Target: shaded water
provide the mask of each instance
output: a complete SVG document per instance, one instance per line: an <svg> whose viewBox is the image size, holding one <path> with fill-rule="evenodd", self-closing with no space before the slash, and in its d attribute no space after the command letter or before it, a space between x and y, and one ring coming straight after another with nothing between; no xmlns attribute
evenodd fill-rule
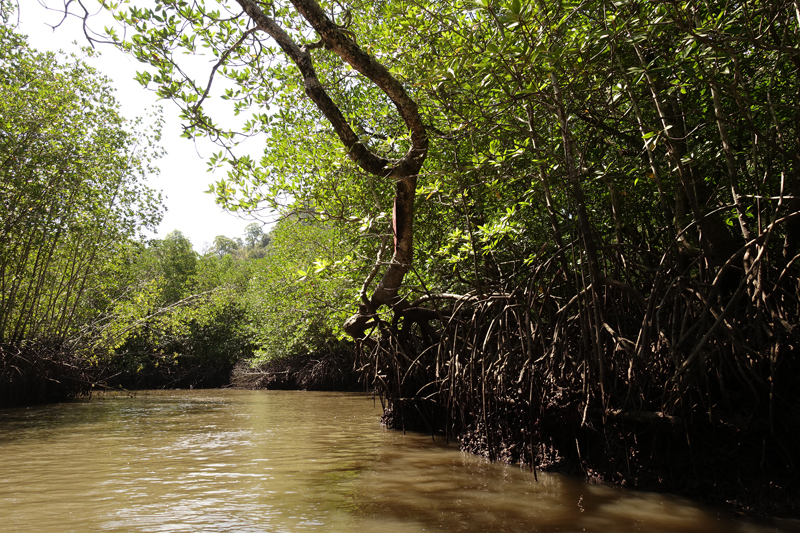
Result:
<svg viewBox="0 0 800 533"><path fill-rule="evenodd" d="M774 531L776 527L733 521L723 514L668 496L620 491L552 474L540 474L538 483L517 467L492 464L420 435L385 430L378 425L379 407L365 396L330 393L216 390L139 393L134 397L103 395L86 402L0 411L0 531L104 531L371 532L411 532L692 531L703 532ZM781 528L799 524L783 522Z"/></svg>

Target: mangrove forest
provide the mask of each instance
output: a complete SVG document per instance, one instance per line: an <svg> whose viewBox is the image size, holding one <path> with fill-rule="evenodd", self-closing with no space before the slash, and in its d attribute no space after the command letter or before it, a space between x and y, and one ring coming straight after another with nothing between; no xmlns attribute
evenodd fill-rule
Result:
<svg viewBox="0 0 800 533"><path fill-rule="evenodd" d="M54 7L83 20L89 46L121 49L143 63L136 81L180 108L184 136L214 141L209 191L224 208L255 220L241 237L219 236L200 254L179 230L158 239L140 236L161 217L159 194L141 184L161 152L159 127L121 118L107 81L82 59L36 52L7 23L0 32L0 403L21 404L85 396L99 388L243 387L366 390L380 398L386 426L459 442L463 450L537 471L556 470L632 488L673 492L754 513L800 516L800 256L800 6L796 0L725 2L717 0L139 0L74 0ZM116 19L116 26L95 27L97 5Z"/></svg>

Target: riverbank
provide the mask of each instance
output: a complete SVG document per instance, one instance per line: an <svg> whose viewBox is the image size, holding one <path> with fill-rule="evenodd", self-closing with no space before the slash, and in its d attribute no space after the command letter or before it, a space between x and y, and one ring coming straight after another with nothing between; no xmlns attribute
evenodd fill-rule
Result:
<svg viewBox="0 0 800 533"><path fill-rule="evenodd" d="M354 391L363 390L364 386L360 382L360 376L354 369L355 359L351 348L344 346L339 349L323 353L304 353L269 361L253 366L250 360L241 360L234 367L230 376L230 386L241 389L256 390L261 389L284 390L331 391Z"/></svg>
<svg viewBox="0 0 800 533"><path fill-rule="evenodd" d="M672 494L725 509L736 517L800 519L800 488L793 471L779 468L789 450L777 448L780 443L791 442L794 435L800 435L800 427L788 428L781 441L767 438L769 430L756 424L744 427L722 420L685 420L653 413L614 413L604 418L601 413L582 413L578 406L562 397L562 402L551 402L540 418L525 426L519 423L526 416L512 403L488 416L489 431L481 422L473 423L457 434L450 433L449 437L459 442L461 450L505 463L518 463L530 467L532 457L537 471L581 476L589 483L605 483L632 490ZM396 403L384 414L383 421L389 428L430 433L432 421L439 420L435 431L445 437L447 414L441 409L432 409L429 401L423 404L406 401Z"/></svg>
<svg viewBox="0 0 800 533"><path fill-rule="evenodd" d="M731 518L718 510L667 495L620 491L608 486L584 484L579 478L540 473L536 482L528 470L491 463L423 434L386 431L376 425L381 406L363 394L216 389L99 394L90 401L0 411L0 473L0 520L5 530L56 533L67 531L113 531L142 532L166 529L208 531L268 531L336 533L368 532L513 533L536 531L614 532L767 533L790 528Z"/></svg>
<svg viewBox="0 0 800 533"><path fill-rule="evenodd" d="M0 407L8 407L65 401L90 396L93 387L94 377L86 361L60 345L37 342L25 342L14 345L10 344L0 344Z"/></svg>
<svg viewBox="0 0 800 533"><path fill-rule="evenodd" d="M27 342L16 345L0 345L0 408L61 402L88 397L96 390L203 389L222 388L327 391L356 391L364 389L354 368L353 348L345 344L325 352L302 353L254 365L251 359L241 359L235 364L226 358L204 358L186 354L181 355L152 352L137 354L116 354L94 360L78 356L66 346L52 344Z"/></svg>
<svg viewBox="0 0 800 533"><path fill-rule="evenodd" d="M791 471L779 467L791 451L800 427L786 418L777 428L780 434L773 434L764 421L666 417L657 412L611 413L604 418L599 412L584 412L577 396L565 393L552 399L533 420L526 403L510 397L486 415L463 417L464 425L453 426L453 417L442 406L429 401L394 400L384 414L383 423L389 428L435 434L459 442L461 450L503 463L536 464L536 470L582 476L590 483L606 483L637 490L671 493L728 509L731 513L759 517L800 518L800 489ZM252 367L247 360L240 361L225 379L210 369L178 372L176 368L160 368L159 377L172 377L172 388L180 388L178 377L232 388L333 391L363 390L351 351L342 350L326 354L303 354ZM109 382L99 382L85 363L62 351L37 345L24 353L3 346L0 388L6 406L63 401L91 395L92 385L110 387ZM154 369L130 373L127 380L138 390L155 379Z"/></svg>
<svg viewBox="0 0 800 533"><path fill-rule="evenodd" d="M753 421L668 418L656 412L611 413L604 418L600 412L584 413L575 395L565 394L549 402L539 417L531 422L527 411L517 399L510 399L484 419L493 428L487 432L482 418L453 431L452 417L442 407L429 401L394 400L383 414L382 423L389 428L432 434L459 442L460 450L503 463L530 465L532 453L537 471L582 476L590 483L607 483L628 489L674 494L728 510L731 514L764 517L800 518L800 488L792 473L779 467L788 450L778 449L779 440L766 438L770 429ZM350 357L342 353L325 357L309 354L266 364L254 369L240 361L232 374L231 386L249 389L359 390L356 372L347 370ZM784 424L781 442L792 442L793 435L800 435L800 427Z"/></svg>

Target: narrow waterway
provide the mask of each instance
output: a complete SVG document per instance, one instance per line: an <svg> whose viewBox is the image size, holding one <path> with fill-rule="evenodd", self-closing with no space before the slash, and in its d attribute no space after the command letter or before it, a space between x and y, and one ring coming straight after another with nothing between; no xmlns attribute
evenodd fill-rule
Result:
<svg viewBox="0 0 800 533"><path fill-rule="evenodd" d="M141 392L134 395L100 395L89 401L21 409L0 410L0 530L51 532L117 531L148 532L199 531L272 532L409 532L694 531L701 532L776 531L799 524L788 522L768 525L732 520L722 513L680 499L656 494L627 492L552 474L540 474L537 481L518 467L492 464L422 435L385 430L378 425L380 406L360 394L212 390L196 391Z"/></svg>

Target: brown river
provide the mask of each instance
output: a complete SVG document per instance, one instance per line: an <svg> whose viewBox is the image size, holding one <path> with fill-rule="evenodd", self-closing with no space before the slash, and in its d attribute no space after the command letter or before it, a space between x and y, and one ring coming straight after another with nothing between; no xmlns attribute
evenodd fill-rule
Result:
<svg viewBox="0 0 800 533"><path fill-rule="evenodd" d="M0 411L0 531L43 532L123 531L128 532L230 531L235 532L514 532L647 531L740 532L800 530L800 522L784 521L767 524L733 520L726 513L671 496L624 491L553 474L539 474L537 482L527 470L488 462L428 436L386 430L379 425L380 405L360 394L213 390L195 391L141 392L131 395L97 395L90 401Z"/></svg>

